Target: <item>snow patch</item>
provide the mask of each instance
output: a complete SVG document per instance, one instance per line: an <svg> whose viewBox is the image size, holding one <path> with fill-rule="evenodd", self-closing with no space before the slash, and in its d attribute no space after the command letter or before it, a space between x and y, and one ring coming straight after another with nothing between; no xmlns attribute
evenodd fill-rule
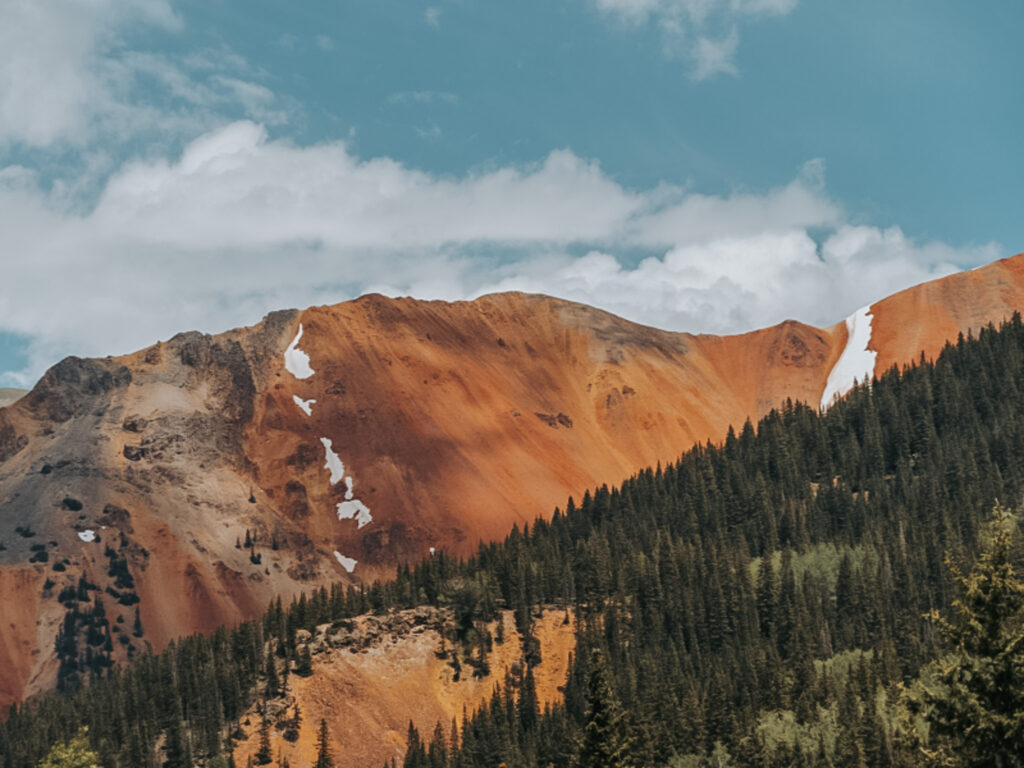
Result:
<svg viewBox="0 0 1024 768"><path fill-rule="evenodd" d="M322 437L320 438L325 450L325 469L330 470L330 484L335 485L344 478L346 488L344 500L336 505L338 520L356 520L360 529L374 520L370 510L362 501L354 498L354 477L345 474L345 466L341 459L333 450L333 444L330 438Z"/></svg>
<svg viewBox="0 0 1024 768"><path fill-rule="evenodd" d="M369 509L360 500L348 500L337 504L337 511L339 520L352 519L356 519L360 529L371 522L373 518Z"/></svg>
<svg viewBox="0 0 1024 768"><path fill-rule="evenodd" d="M837 400L850 391L857 382L872 381L878 351L868 350L872 334L872 315L870 305L858 310L846 319L848 341L839 359L830 373L820 404L822 409L828 408Z"/></svg>
<svg viewBox="0 0 1024 768"><path fill-rule="evenodd" d="M78 537L84 542L93 542L95 539L95 530L88 529L78 533Z"/></svg>
<svg viewBox="0 0 1024 768"><path fill-rule="evenodd" d="M300 322L297 334L287 349L284 355L285 367L292 375L299 379L306 379L313 375L314 371L310 366L309 355L297 347L303 333L303 328Z"/></svg>
<svg viewBox="0 0 1024 768"><path fill-rule="evenodd" d="M297 395L293 395L293 400L298 407L308 416L312 416L312 405L317 401L313 399L304 400Z"/></svg>
<svg viewBox="0 0 1024 768"><path fill-rule="evenodd" d="M349 573L352 573L357 563L357 560L344 556L339 551L334 551L334 555L343 568Z"/></svg>
<svg viewBox="0 0 1024 768"><path fill-rule="evenodd" d="M319 438L325 449L325 453L326 459L324 468L329 470L331 474L330 481L331 486L337 484L344 476L344 464L338 456L332 449L332 440L325 437Z"/></svg>

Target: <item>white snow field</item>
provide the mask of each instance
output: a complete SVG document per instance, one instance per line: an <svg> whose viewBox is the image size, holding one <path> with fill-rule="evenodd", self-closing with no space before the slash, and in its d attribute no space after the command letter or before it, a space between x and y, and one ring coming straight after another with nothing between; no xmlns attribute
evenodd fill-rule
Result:
<svg viewBox="0 0 1024 768"><path fill-rule="evenodd" d="M826 409L852 389L855 384L872 380L878 351L868 350L872 333L872 317L870 305L858 310L846 319L848 338L847 343L839 359L829 374L820 405L822 409Z"/></svg>
<svg viewBox="0 0 1024 768"><path fill-rule="evenodd" d="M299 379L304 379L308 378L314 374L314 370L311 368L308 354L298 348L298 344L303 334L303 328L300 322L297 334L286 350L284 355L285 367L292 375Z"/></svg>
<svg viewBox="0 0 1024 768"><path fill-rule="evenodd" d="M93 542L95 539L95 530L88 529L78 533L78 537L84 542Z"/></svg>
<svg viewBox="0 0 1024 768"><path fill-rule="evenodd" d="M344 556L339 551L334 551L334 555L338 561L348 573L352 573L357 563L357 560Z"/></svg>

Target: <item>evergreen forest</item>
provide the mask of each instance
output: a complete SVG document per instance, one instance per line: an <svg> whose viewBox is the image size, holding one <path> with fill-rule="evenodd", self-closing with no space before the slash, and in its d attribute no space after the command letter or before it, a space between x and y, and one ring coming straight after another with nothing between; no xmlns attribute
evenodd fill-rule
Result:
<svg viewBox="0 0 1024 768"><path fill-rule="evenodd" d="M948 345L936 360L890 370L825 411L790 401L755 424L740 425L720 443L694 447L669 466L646 469L616 488L600 487L463 561L439 555L400 568L394 580L365 586L319 590L286 606L276 601L261 620L176 642L161 654L142 653L127 667L101 670L75 690L50 693L13 707L0 726L0 767L35 768L57 744L85 738L103 768L225 766L239 720L252 704L279 695L288 674L315 674L296 634L360 614L426 605L453 606L461 638L502 609L513 610L530 660L531 624L545 607L558 606L575 624L577 641L562 705L539 708L529 667L497 680L490 702L450 731L447 724L426 735L411 727L404 768L689 768L737 766L850 768L925 765L1020 766L1024 749L1024 586L1015 578L1022 565L1017 516L1024 493L1024 323L1018 317Z"/></svg>

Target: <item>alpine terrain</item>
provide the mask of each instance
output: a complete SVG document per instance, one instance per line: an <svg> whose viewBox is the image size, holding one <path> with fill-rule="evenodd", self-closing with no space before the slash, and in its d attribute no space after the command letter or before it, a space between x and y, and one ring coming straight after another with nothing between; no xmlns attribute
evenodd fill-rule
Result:
<svg viewBox="0 0 1024 768"><path fill-rule="evenodd" d="M947 342L1006 319L1024 304L1024 254L886 297L825 329L792 322L740 335L723 337L666 332L638 325L592 308L544 296L509 293L455 304L368 296L333 306L275 312L254 326L212 336L190 332L122 357L64 360L48 371L33 391L0 410L0 591L5 605L0 631L0 703L8 704L53 687L74 688L97 670L193 632L206 632L258 616L277 595L286 599L333 583L366 584L433 555L465 556L598 486L622 481L647 467L669 464L693 444L716 443L790 400L827 408L858 381L937 354Z"/></svg>

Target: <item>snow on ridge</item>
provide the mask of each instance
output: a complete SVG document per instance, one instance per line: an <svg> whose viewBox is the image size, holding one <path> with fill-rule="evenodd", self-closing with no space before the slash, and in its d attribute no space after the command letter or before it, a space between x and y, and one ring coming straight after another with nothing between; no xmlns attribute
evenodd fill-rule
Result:
<svg viewBox="0 0 1024 768"><path fill-rule="evenodd" d="M345 482L347 487L346 489L345 500L348 501L354 499L354 482L352 476L345 476Z"/></svg>
<svg viewBox="0 0 1024 768"><path fill-rule="evenodd" d="M87 543L95 541L95 530L88 529L77 533L80 540Z"/></svg>
<svg viewBox="0 0 1024 768"><path fill-rule="evenodd" d="M878 351L868 349L872 335L872 314L870 305L858 310L846 319L846 325L848 336L847 344L829 375L820 405L822 409L826 409L852 389L856 382L872 381Z"/></svg>
<svg viewBox="0 0 1024 768"><path fill-rule="evenodd" d="M358 561L352 558L347 557L335 550L333 554L338 561L348 573L352 573Z"/></svg>
<svg viewBox="0 0 1024 768"><path fill-rule="evenodd" d="M299 379L306 379L313 375L314 371L310 365L309 355L305 352L301 350L297 346L303 334L303 327L300 322L297 334L284 353L285 368L294 376Z"/></svg>
<svg viewBox="0 0 1024 768"><path fill-rule="evenodd" d="M293 395L293 400L298 407L308 416L312 416L312 405L317 402L316 399L312 399L304 400L297 395Z"/></svg>
<svg viewBox="0 0 1024 768"><path fill-rule="evenodd" d="M332 440L325 437L320 438L325 450L325 463L324 468L329 470L331 474L330 480L330 484L334 485L344 477L344 465L340 458L332 449Z"/></svg>
<svg viewBox="0 0 1024 768"><path fill-rule="evenodd" d="M357 500L348 500L337 504L337 511L339 520L352 519L356 519L358 524L359 529L372 522L372 517L370 509L361 501Z"/></svg>

